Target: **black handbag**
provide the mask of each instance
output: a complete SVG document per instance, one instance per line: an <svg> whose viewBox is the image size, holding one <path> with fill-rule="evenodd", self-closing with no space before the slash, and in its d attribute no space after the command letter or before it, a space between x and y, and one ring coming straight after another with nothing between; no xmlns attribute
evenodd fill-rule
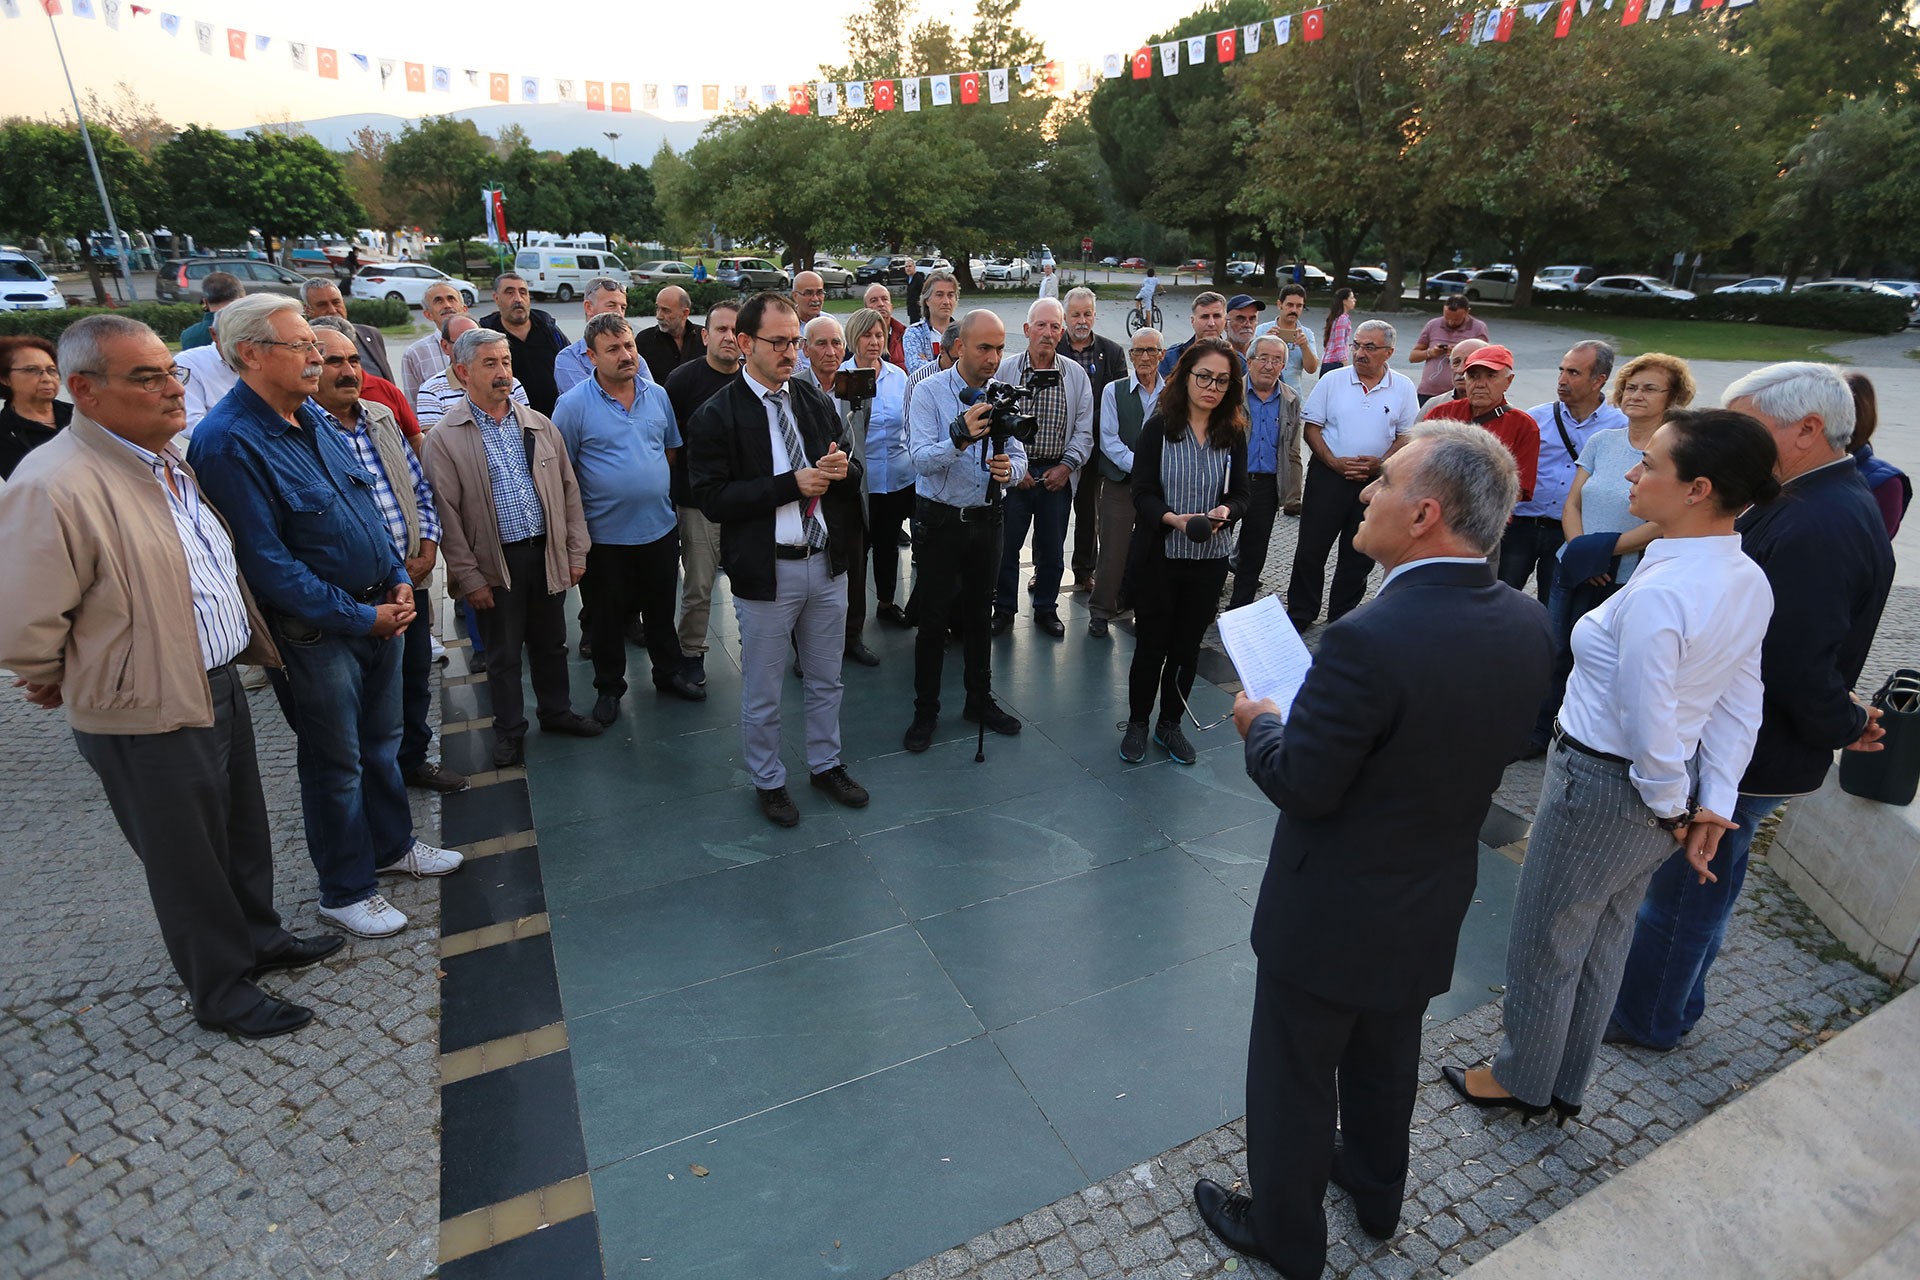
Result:
<svg viewBox="0 0 1920 1280"><path fill-rule="evenodd" d="M1920 670L1900 669L1893 673L1872 697L1871 705L1882 712L1880 723L1885 730L1881 752L1844 752L1840 772L1840 787L1851 795L1900 807L1911 803L1920 787Z"/></svg>

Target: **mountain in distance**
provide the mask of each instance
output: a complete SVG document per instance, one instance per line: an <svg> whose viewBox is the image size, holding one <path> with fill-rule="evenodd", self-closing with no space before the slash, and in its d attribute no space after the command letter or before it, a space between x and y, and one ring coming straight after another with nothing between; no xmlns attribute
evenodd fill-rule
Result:
<svg viewBox="0 0 1920 1280"><path fill-rule="evenodd" d="M704 127L704 121L671 121L640 111L622 113L590 111L577 104L496 104L444 113L456 119L471 120L482 134L494 137L511 125L521 126L536 149L566 153L584 147L608 156L615 146L603 134L618 131L617 155L621 164L649 163L663 139L682 154L694 144ZM334 116L282 125L254 125L250 129L281 128L303 131L331 150L344 151L350 148L353 134L365 126L397 137L405 126L421 119L383 113L361 113ZM249 129L234 129L227 132L238 137Z"/></svg>

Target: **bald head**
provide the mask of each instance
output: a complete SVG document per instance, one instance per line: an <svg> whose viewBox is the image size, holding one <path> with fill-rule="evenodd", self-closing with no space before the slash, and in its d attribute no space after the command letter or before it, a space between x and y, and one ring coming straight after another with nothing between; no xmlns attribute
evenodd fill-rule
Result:
<svg viewBox="0 0 1920 1280"><path fill-rule="evenodd" d="M461 312L448 317L441 322L439 330L442 349L451 357L454 344L462 334L480 326L468 314Z"/></svg>
<svg viewBox="0 0 1920 1280"><path fill-rule="evenodd" d="M807 322L803 330L803 336L806 358L823 388L831 388L834 374L847 357L842 327L834 317L822 314Z"/></svg>
<svg viewBox="0 0 1920 1280"><path fill-rule="evenodd" d="M981 386L997 372L1005 347L1005 325L990 309L980 308L969 311L959 322L959 338L956 362L965 381L974 386Z"/></svg>
<svg viewBox="0 0 1920 1280"><path fill-rule="evenodd" d="M1467 387L1464 370L1466 359L1483 347L1490 345L1487 341L1476 338L1468 338L1460 341L1451 348L1448 354L1448 360L1452 373L1454 389L1457 394L1464 395Z"/></svg>
<svg viewBox="0 0 1920 1280"><path fill-rule="evenodd" d="M824 279L815 271L803 270L794 275L793 292L797 312L803 327L822 313L825 297Z"/></svg>
<svg viewBox="0 0 1920 1280"><path fill-rule="evenodd" d="M683 336L691 310L691 298L683 287L671 284L661 288L655 296L655 314L659 327L677 341Z"/></svg>
<svg viewBox="0 0 1920 1280"><path fill-rule="evenodd" d="M893 305L891 293L887 285L877 281L868 286L863 295L863 302L866 307L880 312L886 319L890 331L893 314Z"/></svg>

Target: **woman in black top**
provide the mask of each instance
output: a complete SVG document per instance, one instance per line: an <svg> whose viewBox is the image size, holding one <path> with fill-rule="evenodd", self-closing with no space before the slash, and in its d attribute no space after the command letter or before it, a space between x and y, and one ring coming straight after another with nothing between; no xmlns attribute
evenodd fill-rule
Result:
<svg viewBox="0 0 1920 1280"><path fill-rule="evenodd" d="M1247 418L1237 356L1225 340L1196 340L1183 351L1138 439L1131 483L1135 506L1133 601L1136 614L1136 646L1130 673L1130 710L1119 754L1131 764L1145 758L1148 719L1158 693L1160 715L1151 735L1178 764L1191 765L1197 756L1180 723L1194 681L1200 643L1219 608L1233 537L1230 527L1243 516L1248 502Z"/></svg>
<svg viewBox="0 0 1920 1280"><path fill-rule="evenodd" d="M73 406L56 399L60 384L54 345L38 336L11 336L0 338L0 412L0 478L9 478L25 454L51 439L71 421Z"/></svg>

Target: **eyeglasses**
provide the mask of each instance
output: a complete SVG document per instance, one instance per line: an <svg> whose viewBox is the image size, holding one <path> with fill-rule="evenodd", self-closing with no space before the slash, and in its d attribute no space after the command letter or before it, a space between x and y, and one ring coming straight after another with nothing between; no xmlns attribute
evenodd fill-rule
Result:
<svg viewBox="0 0 1920 1280"><path fill-rule="evenodd" d="M1233 379L1232 374L1212 374L1204 371L1194 370L1189 374L1195 384L1203 388L1216 389L1224 389L1232 383Z"/></svg>
<svg viewBox="0 0 1920 1280"><path fill-rule="evenodd" d="M769 346L776 355L783 355L799 347L803 340L799 336L778 338L762 337L756 335L742 334L741 336L757 343L764 343Z"/></svg>
<svg viewBox="0 0 1920 1280"><path fill-rule="evenodd" d="M1154 356L1158 356L1164 353L1164 347L1135 347L1130 349L1130 355L1135 356L1149 355Z"/></svg>
<svg viewBox="0 0 1920 1280"><path fill-rule="evenodd" d="M1392 350L1391 346L1374 343L1352 343L1350 349L1355 352L1372 354L1373 353Z"/></svg>
<svg viewBox="0 0 1920 1280"><path fill-rule="evenodd" d="M1666 386L1659 384L1628 383L1621 388L1622 394L1667 395L1670 389Z"/></svg>
<svg viewBox="0 0 1920 1280"><path fill-rule="evenodd" d="M131 384L146 394L158 394L170 379L183 387L191 382L191 370L175 364L163 373L159 371L131 374L112 374L101 371L85 370L74 371L81 376L96 377L107 379L118 378Z"/></svg>
<svg viewBox="0 0 1920 1280"><path fill-rule="evenodd" d="M1286 356L1267 353L1253 357L1253 364L1284 364L1287 358Z"/></svg>
<svg viewBox="0 0 1920 1280"><path fill-rule="evenodd" d="M251 340L257 345L289 348L297 353L303 353L320 354L323 349L322 345L316 340L300 342L277 340Z"/></svg>
<svg viewBox="0 0 1920 1280"><path fill-rule="evenodd" d="M50 365L44 366L15 366L10 371L10 375L24 375L30 377L58 377L58 366Z"/></svg>

